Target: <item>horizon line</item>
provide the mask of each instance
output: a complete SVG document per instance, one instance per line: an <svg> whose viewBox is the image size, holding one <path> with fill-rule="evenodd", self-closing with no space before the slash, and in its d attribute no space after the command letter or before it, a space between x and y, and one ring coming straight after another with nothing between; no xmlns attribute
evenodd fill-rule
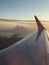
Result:
<svg viewBox="0 0 49 65"><path fill-rule="evenodd" d="M8 18L10 19L3 19L5 18L2 19L1 17L0 21L4 20L5 21L31 21L29 20L34 21L36 20L33 19L12 19ZM40 18L40 21L49 21L49 20L41 20Z"/></svg>

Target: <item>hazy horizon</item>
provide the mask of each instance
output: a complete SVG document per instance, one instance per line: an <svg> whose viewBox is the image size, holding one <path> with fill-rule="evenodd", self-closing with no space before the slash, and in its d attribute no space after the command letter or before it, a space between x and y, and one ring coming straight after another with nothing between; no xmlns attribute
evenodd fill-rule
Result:
<svg viewBox="0 0 49 65"><path fill-rule="evenodd" d="M32 21L34 22L31 21L30 23L30 20L26 21L27 20L21 21L17 22L19 21L13 22L15 21L12 22L11 20L10 22L6 21L7 22L3 21L1 22L0 20L0 36L3 35L4 36L8 36L9 34L9 36L13 34L12 30L14 30L14 28L17 33L16 34L18 33L21 34L23 32L19 32L21 31L19 30L24 31L23 34L24 35L25 34L26 35L33 32L34 31L38 28L36 22ZM49 22L41 22L45 28L49 31ZM28 21L29 21L29 22L28 23ZM15 28L16 28L17 29L15 29ZM8 31L9 31L9 32L8 33ZM14 33L15 35L15 32Z"/></svg>
<svg viewBox="0 0 49 65"><path fill-rule="evenodd" d="M36 23L36 22L32 20L19 20L21 21L17 20L19 21L0 21L0 30L10 30L15 28L17 24L18 25L23 26L27 28L28 27L33 26L33 23L37 24ZM40 23L49 23L49 22L44 21L46 22L41 21L43 22Z"/></svg>

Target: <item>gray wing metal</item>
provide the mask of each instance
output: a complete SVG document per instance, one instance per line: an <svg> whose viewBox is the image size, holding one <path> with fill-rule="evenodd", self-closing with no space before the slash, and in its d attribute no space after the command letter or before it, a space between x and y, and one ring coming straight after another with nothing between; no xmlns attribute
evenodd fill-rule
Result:
<svg viewBox="0 0 49 65"><path fill-rule="evenodd" d="M47 40L46 30L45 29L41 30L42 26L41 26L42 24L40 24L40 29L39 30L29 35L29 36L21 40L19 42L15 43L15 44L5 49L0 51L0 65L49 65L48 62L49 59L47 59L47 55L49 55L49 53L47 52L47 50L46 50L46 44L49 42ZM36 22L37 22L37 17L35 16ZM40 31L40 35L39 35L39 31ZM40 23L40 21L38 21ZM36 40L38 38L38 40ZM40 30L41 30L41 31ZM42 31L42 32L41 31ZM48 57L49 57L49 56Z"/></svg>

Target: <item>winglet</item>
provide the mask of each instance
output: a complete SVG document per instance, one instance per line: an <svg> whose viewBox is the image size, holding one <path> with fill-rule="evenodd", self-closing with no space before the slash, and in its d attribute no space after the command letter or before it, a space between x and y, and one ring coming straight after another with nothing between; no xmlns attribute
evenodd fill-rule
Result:
<svg viewBox="0 0 49 65"><path fill-rule="evenodd" d="M41 23L37 17L38 16L34 16L38 27L38 31L40 29L44 30L42 29L45 29L43 25Z"/></svg>
<svg viewBox="0 0 49 65"><path fill-rule="evenodd" d="M39 38L39 37L44 29L45 29L43 25L41 23L37 17L38 16L34 16L38 27L38 31L36 39L36 42Z"/></svg>

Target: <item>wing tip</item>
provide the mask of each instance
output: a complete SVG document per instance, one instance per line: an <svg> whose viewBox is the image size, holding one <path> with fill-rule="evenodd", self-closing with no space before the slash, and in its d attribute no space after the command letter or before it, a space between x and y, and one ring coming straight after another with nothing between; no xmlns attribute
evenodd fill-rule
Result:
<svg viewBox="0 0 49 65"><path fill-rule="evenodd" d="M36 15L34 15L38 28L38 29L43 28L41 29L45 29L43 25L42 25L40 21Z"/></svg>
<svg viewBox="0 0 49 65"><path fill-rule="evenodd" d="M36 39L37 42L43 30L45 30L44 26L43 26L37 16L34 16L38 27L38 31Z"/></svg>

